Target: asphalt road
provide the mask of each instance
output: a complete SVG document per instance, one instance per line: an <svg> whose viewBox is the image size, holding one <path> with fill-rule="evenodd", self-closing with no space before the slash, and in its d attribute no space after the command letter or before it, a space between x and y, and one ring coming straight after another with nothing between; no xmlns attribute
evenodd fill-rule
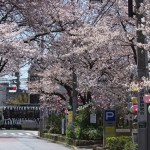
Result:
<svg viewBox="0 0 150 150"><path fill-rule="evenodd" d="M37 139L38 133L37 131L33 131L17 130L0 130L0 150L69 150L72 148L64 147L66 146L60 144L54 143L44 140L38 138Z"/></svg>

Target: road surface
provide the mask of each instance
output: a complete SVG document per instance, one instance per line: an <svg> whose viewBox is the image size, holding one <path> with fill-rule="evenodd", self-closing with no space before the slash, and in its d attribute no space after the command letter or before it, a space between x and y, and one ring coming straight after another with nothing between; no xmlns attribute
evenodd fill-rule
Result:
<svg viewBox="0 0 150 150"><path fill-rule="evenodd" d="M0 130L0 150L69 150L72 148L64 147L66 146L60 144L54 143L44 140L37 138L38 134L38 132L36 131L17 130Z"/></svg>

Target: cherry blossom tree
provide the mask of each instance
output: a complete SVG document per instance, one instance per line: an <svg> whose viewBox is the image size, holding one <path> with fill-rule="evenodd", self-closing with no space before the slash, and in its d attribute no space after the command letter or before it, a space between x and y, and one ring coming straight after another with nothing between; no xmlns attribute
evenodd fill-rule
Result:
<svg viewBox="0 0 150 150"><path fill-rule="evenodd" d="M31 45L27 44L24 43L24 39L27 35L27 27L19 24L22 22L23 22L23 18L21 15L21 14L15 5L15 3L11 3L11 1L2 1L4 0L0 1L0 43L1 47L0 56L0 70L1 76L5 75L6 74L10 74L19 70L20 67L35 57L35 52L38 48Z"/></svg>
<svg viewBox="0 0 150 150"><path fill-rule="evenodd" d="M78 93L85 104L87 98L94 101L102 107L107 107L113 104L113 103L118 104L126 103L127 97L127 88L131 81L134 80L136 72L133 72L137 62L136 44L136 20L135 15L132 19L128 17L128 10L127 1L119 0L113 0L103 1L103 3L92 3L89 1L77 0L69 0L65 1L61 0L38 0L33 2L29 1L11 1L9 0L0 2L5 6L5 12L0 22L15 20L19 27L25 26L27 35L23 39L24 43L28 43L37 48L36 54L37 54L32 63L36 70L36 74L40 77L40 81L35 81L30 85L31 91L40 93L42 100L48 100L55 95L59 96L64 100L67 98L63 95L57 95L61 93L56 92L56 90L61 84L66 89L69 97L69 102L71 105L72 95L72 69L74 66L78 81ZM149 5L148 0L145 0L145 2L141 7L141 12L144 11L146 18L146 25L144 22L145 34L147 37L147 43L144 48L149 48ZM85 93L90 93L88 97ZM20 16L18 17L11 17L9 16Z"/></svg>
<svg viewBox="0 0 150 150"><path fill-rule="evenodd" d="M103 18L103 22L98 22L98 13L94 19L90 13L86 16L90 16L92 18L87 21L86 19L81 21L84 22L81 27L79 26L69 31L67 30L58 36L54 39L52 44L49 49L49 67L44 71L44 75L50 75L51 79L44 76L46 81L50 81L50 86L47 86L49 91L48 93L51 93L51 87L54 91L54 87L61 83L63 84L68 83L71 88L72 80L71 76L72 74L72 65L76 66L76 73L78 77L78 90L82 93L91 91L93 96L95 94L96 99L102 99L107 102L112 101L118 97L115 89L113 93L112 87L114 90L114 85L117 84L116 89L122 89L129 77L125 78L124 82L120 83L120 79L124 78L124 76L128 73L127 69L129 64L133 63L132 55L135 56L131 49L133 45L132 41L130 42L125 34L127 34L123 25L123 22L115 24L115 20L110 25L110 20L112 20L112 13L113 15L117 14L117 10L115 13L114 10L107 16ZM111 80L103 79L104 80L109 81L109 86L103 85L99 91L98 89L98 82L103 75L110 77L111 75ZM99 8L95 6L90 10L92 12ZM118 95L122 94L123 95L124 93L118 91ZM117 20L119 15L113 19ZM120 30L122 34L123 33L120 37L119 35ZM117 86L120 84L121 88ZM102 83L106 85L106 82ZM123 68L125 70L122 72ZM48 83L43 81L43 83ZM123 51L126 50L126 53ZM120 75L120 78L117 77Z"/></svg>
<svg viewBox="0 0 150 150"><path fill-rule="evenodd" d="M5 24L0 24L0 37L1 35L0 42L1 47L0 56L0 69L1 75L8 74L9 74L12 72L18 71L21 66L21 64L23 64L28 61L26 60L30 58L34 51L35 53L35 48L32 47L27 44L24 43L21 36L25 30L25 28L18 28L17 24L13 23L3 23Z"/></svg>

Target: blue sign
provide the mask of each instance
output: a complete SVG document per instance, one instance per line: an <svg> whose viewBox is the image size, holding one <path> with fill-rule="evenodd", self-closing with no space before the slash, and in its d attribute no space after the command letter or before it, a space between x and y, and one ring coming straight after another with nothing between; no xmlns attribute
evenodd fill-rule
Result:
<svg viewBox="0 0 150 150"><path fill-rule="evenodd" d="M105 110L105 121L115 121L116 120L115 117L116 119L115 114L115 110Z"/></svg>

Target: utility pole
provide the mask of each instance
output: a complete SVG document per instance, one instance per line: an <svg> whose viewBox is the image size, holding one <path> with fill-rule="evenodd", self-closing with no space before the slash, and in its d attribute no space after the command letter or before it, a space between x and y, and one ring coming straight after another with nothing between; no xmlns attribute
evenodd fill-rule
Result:
<svg viewBox="0 0 150 150"><path fill-rule="evenodd" d="M148 112L148 104L144 103L143 101L143 97L145 93L145 90L143 89L137 92L138 98L138 137L138 150L150 150L150 142L148 142L148 139L150 139L150 114L146 113ZM136 15L136 28L137 43L146 44L146 37L143 33L143 27L145 24L146 20L144 15L145 14L140 12L140 7L144 2L144 0L135 0L136 7L136 11L134 14L133 9L133 0L128 0L128 15L129 17L133 17L133 15ZM142 78L143 77L149 78L148 69L148 55L146 50L142 47L139 47L137 44L137 66L138 78L138 82L141 82ZM142 22L142 20L145 20L145 22Z"/></svg>
<svg viewBox="0 0 150 150"><path fill-rule="evenodd" d="M141 150L150 150L150 146L148 140L149 138L150 140L150 125L149 121L150 115L146 112L148 112L147 105L147 104L143 102L144 90L140 90L138 94L138 149ZM148 77L148 58L147 51L142 47L138 47L138 44L137 47L137 63L138 81L140 82L142 78L143 77L149 78ZM137 20L136 25L137 29L136 33L137 37L137 43L140 43L145 44L146 42L146 38L143 32L141 24L143 24L142 21L143 17L144 19L145 17L143 13L141 15L140 11L140 7L144 0L135 0L136 4L136 18Z"/></svg>

